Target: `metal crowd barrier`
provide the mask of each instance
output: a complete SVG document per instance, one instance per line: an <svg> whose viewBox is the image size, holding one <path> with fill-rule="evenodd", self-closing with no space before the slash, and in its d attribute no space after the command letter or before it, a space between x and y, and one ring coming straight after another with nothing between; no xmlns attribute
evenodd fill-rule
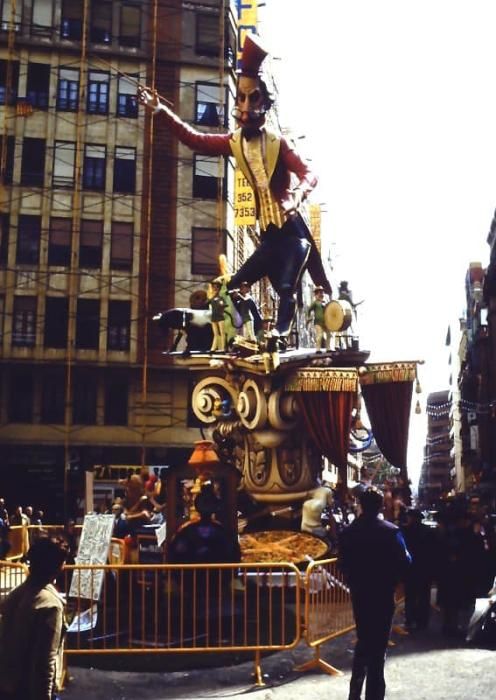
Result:
<svg viewBox="0 0 496 700"><path fill-rule="evenodd" d="M0 603L6 598L10 591L20 585L26 578L28 574L28 568L26 565L19 562L5 561L0 561Z"/></svg>
<svg viewBox="0 0 496 700"><path fill-rule="evenodd" d="M78 654L157 654L172 653L253 652L255 684L263 685L260 661L262 652L295 648L302 639L315 653L315 657L295 670L319 669L333 675L341 672L320 658L320 648L322 644L353 629L354 623L350 593L334 559L311 562L303 572L291 563L223 564L203 565L125 564L128 556L124 540L112 539L107 566L67 565L59 583L67 598L67 609L70 625L65 650L66 658ZM63 526L10 527L11 548L8 562L0 562L0 600L26 577L27 568L17 560L27 552L29 542L42 531L63 535Z"/></svg>
<svg viewBox="0 0 496 700"><path fill-rule="evenodd" d="M296 566L288 563L266 564L242 564L185 565L122 565L90 566L74 565L65 567L65 588L70 625L65 648L66 656L85 654L145 654L230 652L243 651L254 653L254 674L257 685L263 685L260 658L262 652L294 648L300 642L302 576Z"/></svg>
<svg viewBox="0 0 496 700"><path fill-rule="evenodd" d="M11 561L22 558L29 548L29 540L28 529L24 526L10 526L8 533L8 541L11 546L7 555L7 559Z"/></svg>
<svg viewBox="0 0 496 700"><path fill-rule="evenodd" d="M341 675L340 671L319 657L321 645L354 629L350 591L337 567L336 558L311 562L303 572L291 563L220 564L202 565L124 564L125 546L122 540L112 539L107 566L65 565L63 574L57 583L66 597L69 626L65 649L66 662L71 655L254 652L254 674L256 685L264 685L260 661L262 652L292 649L303 640L315 653L314 658L294 669L300 671L319 669L331 675ZM0 603L10 591L24 581L28 573L28 567L20 562L0 561ZM400 586L396 595L396 603L399 608L405 599ZM393 632L405 634L403 627L393 626Z"/></svg>
<svg viewBox="0 0 496 700"><path fill-rule="evenodd" d="M20 559L26 554L29 549L30 545L34 540L42 535L61 536L66 536L66 528L62 525L32 525L28 526L20 525L14 525L9 527L8 536L8 540L10 544L10 548L7 557L7 561L14 561ZM82 525L75 525L75 531L80 534Z"/></svg>
<svg viewBox="0 0 496 700"><path fill-rule="evenodd" d="M311 562L306 569L304 586L305 598L304 615L302 635L308 646L314 649L315 655L313 659L297 667L297 671L304 671L318 668L331 675L341 675L340 671L320 658L320 646L324 643L351 630L355 627L352 608L350 591L337 567L337 558Z"/></svg>

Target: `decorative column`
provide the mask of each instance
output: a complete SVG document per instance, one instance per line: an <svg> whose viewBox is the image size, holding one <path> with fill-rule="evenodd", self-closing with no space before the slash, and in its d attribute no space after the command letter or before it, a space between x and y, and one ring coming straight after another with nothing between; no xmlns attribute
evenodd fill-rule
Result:
<svg viewBox="0 0 496 700"><path fill-rule="evenodd" d="M304 429L298 403L294 394L285 390L281 376L250 374L244 373L229 373L225 377L213 376L202 379L195 387L192 397L192 405L195 415L204 423L214 429L214 434L223 438L230 437L235 443L234 456L237 467L242 475L242 485L255 500L270 503L288 503L304 499L317 485L316 479L321 467L321 455L310 443L309 435Z"/></svg>

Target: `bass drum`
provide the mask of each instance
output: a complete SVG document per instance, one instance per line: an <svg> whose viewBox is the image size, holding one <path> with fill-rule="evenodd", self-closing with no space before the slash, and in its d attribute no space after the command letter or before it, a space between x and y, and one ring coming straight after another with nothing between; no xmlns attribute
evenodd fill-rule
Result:
<svg viewBox="0 0 496 700"><path fill-rule="evenodd" d="M353 310L351 304L345 300L340 299L338 300L333 300L328 303L324 311L324 321L326 329L331 332L338 332L347 330L351 326Z"/></svg>

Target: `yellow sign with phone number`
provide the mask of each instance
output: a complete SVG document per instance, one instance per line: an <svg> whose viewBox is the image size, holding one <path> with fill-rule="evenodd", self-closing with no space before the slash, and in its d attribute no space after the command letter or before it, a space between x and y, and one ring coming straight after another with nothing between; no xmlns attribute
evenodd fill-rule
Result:
<svg viewBox="0 0 496 700"><path fill-rule="evenodd" d="M235 226L254 226L256 222L255 209L255 199L253 191L248 181L243 174L240 169L236 169L235 184Z"/></svg>

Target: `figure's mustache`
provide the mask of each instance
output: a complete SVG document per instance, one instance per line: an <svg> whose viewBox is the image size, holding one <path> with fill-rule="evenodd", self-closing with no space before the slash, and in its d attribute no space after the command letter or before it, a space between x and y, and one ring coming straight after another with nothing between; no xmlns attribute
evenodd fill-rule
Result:
<svg viewBox="0 0 496 700"><path fill-rule="evenodd" d="M243 111L238 108L239 107L234 107L231 114L236 120L241 120L243 114L247 114L249 120L256 120L265 115L267 111L264 107L255 110Z"/></svg>

